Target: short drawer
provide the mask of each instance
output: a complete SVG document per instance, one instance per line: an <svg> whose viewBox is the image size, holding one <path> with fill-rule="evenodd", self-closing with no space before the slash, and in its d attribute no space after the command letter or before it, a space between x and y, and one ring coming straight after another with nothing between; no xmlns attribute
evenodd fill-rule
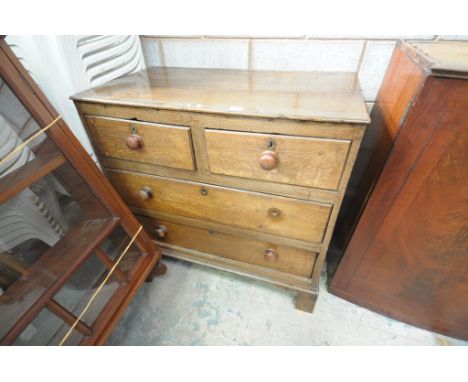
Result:
<svg viewBox="0 0 468 382"><path fill-rule="evenodd" d="M125 201L129 205L167 214L175 215L222 224L265 233L292 238L299 240L318 243L322 242L325 230L327 226L332 206L324 203L312 202L210 185L199 183L113 170L108 170L107 174L115 187Z"/></svg>
<svg viewBox="0 0 468 382"><path fill-rule="evenodd" d="M99 154L106 157L123 159L179 169L191 170L195 169L192 146L190 128L183 126L166 125L95 116L86 115L86 121Z"/></svg>
<svg viewBox="0 0 468 382"><path fill-rule="evenodd" d="M159 242L162 246L166 244L226 258L287 273L305 277L310 277L316 260L317 254L313 252L265 242L192 226L184 225L164 220L155 220L147 217L137 216L151 237Z"/></svg>
<svg viewBox="0 0 468 382"><path fill-rule="evenodd" d="M210 171L213 173L234 176L244 178L254 179L333 190L338 189L339 185L350 147L351 141L345 140L303 137L228 131L210 129L206 129L205 134Z"/></svg>

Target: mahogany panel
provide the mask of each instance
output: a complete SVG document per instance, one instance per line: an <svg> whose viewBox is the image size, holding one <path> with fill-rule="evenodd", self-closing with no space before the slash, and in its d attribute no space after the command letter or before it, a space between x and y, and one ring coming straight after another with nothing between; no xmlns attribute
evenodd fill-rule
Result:
<svg viewBox="0 0 468 382"><path fill-rule="evenodd" d="M364 306L409 323L463 339L468 339L468 186L466 180L468 169L468 108L460 109L459 99L468 97L468 81L429 77L424 85L424 89L401 132L383 171L368 202L330 287L333 293Z"/></svg>
<svg viewBox="0 0 468 382"><path fill-rule="evenodd" d="M371 114L371 122L366 131L349 181L349 185L337 221L332 239L331 246L335 252L329 259L329 267L331 272L333 267L338 262L344 251L366 202L384 166L390 152L402 126L409 116L415 101L420 94L426 78L426 70L405 54L401 46L395 48Z"/></svg>

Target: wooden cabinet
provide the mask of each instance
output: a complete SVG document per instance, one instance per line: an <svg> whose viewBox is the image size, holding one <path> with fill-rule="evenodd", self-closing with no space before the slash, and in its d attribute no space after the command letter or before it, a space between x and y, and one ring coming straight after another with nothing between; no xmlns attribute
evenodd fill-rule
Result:
<svg viewBox="0 0 468 382"><path fill-rule="evenodd" d="M160 253L137 220L22 66L3 39L0 39L0 287L0 345L78 345L103 344L134 295L159 259ZM161 264L156 270L163 272Z"/></svg>
<svg viewBox="0 0 468 382"><path fill-rule="evenodd" d="M331 283L332 292L348 300L411 324L467 340L468 336L468 185L468 44L457 42L427 42L423 43L403 43L394 53L384 85L393 81L398 86L383 86L378 98L381 118L376 118L369 129L393 126L400 132L383 170L368 200L341 262ZM413 94L413 101L408 104L407 119L390 118L405 109L400 102L411 100L408 94ZM396 88L403 97L397 97ZM394 125L398 120L403 125Z"/></svg>
<svg viewBox="0 0 468 382"><path fill-rule="evenodd" d="M228 270L292 288L300 292L297 307L312 311L318 291L319 277L344 192L369 116L354 73L281 72L172 68L150 68L141 72L109 83L102 87L80 93L73 98L92 139L109 179L163 249L164 254Z"/></svg>

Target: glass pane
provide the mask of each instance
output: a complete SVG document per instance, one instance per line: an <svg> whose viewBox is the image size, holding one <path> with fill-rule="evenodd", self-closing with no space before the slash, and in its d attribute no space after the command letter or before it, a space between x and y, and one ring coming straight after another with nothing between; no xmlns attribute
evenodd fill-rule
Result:
<svg viewBox="0 0 468 382"><path fill-rule="evenodd" d="M108 270L94 254L82 265L72 277L57 294L54 298L56 301L65 307L77 317L81 314L88 303L108 274ZM88 326L92 325L95 319L113 294L121 284L112 276L98 293L82 319ZM67 327L63 334L64 336L69 327Z"/></svg>
<svg viewBox="0 0 468 382"><path fill-rule="evenodd" d="M4 82L0 78L0 343L9 332L16 333L15 325L20 318L26 316L31 321L30 310L36 304L42 307L48 292L52 294L53 290L59 290L69 274L76 270L94 242L105 236L115 228L116 222L100 201L95 196L82 178L68 162L47 134L42 134L18 151L13 151L44 126L38 125Z"/></svg>
<svg viewBox="0 0 468 382"><path fill-rule="evenodd" d="M14 341L13 345L24 346L58 345L63 336L59 337L59 333L66 325L63 320L46 308L44 308ZM67 339L67 345L78 345L84 336L75 329Z"/></svg>
<svg viewBox="0 0 468 382"><path fill-rule="evenodd" d="M0 149L0 158L2 158L15 147L18 146L28 138L41 129L41 128L36 122L0 76L0 142L2 142ZM47 137L45 135L41 135L32 142L9 162L8 166L4 165L0 167L0 176L2 176L36 157L34 153Z"/></svg>
<svg viewBox="0 0 468 382"><path fill-rule="evenodd" d="M108 304L120 288L128 287L128 283L141 257L141 251L132 244L113 275L106 280L109 270L127 246L131 239L97 198L83 179L69 163L48 135L43 133L30 142L25 142L44 126L39 126L4 82L0 79L0 293L0 343L13 343L19 345L34 345L59 344L71 326L95 293L99 291L83 318L66 341L67 345L76 344L92 335L92 327L103 323L113 315L119 304ZM25 327L17 325L21 318L29 324ZM34 314L34 308L41 309L39 314ZM94 250L95 243L101 244Z"/></svg>
<svg viewBox="0 0 468 382"><path fill-rule="evenodd" d="M111 275L102 287L101 286L108 275L109 271L130 243L131 239L119 225L100 246L100 256L95 252L78 270L59 292L54 298L58 302L72 312L75 316L79 316L85 307L96 292L100 288L93 301L81 319L87 326L92 326L99 315L116 291L127 283L133 268L137 261L141 256L141 252L133 243L129 248ZM107 257L108 261L107 266L104 265L103 257Z"/></svg>

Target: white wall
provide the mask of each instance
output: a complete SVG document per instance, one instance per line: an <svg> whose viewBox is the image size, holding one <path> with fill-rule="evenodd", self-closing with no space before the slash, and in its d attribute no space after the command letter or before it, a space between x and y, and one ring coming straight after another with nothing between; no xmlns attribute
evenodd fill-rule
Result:
<svg viewBox="0 0 468 382"><path fill-rule="evenodd" d="M224 68L266 70L307 70L330 71L350 71L358 73L364 96L370 110L374 103L396 42L400 39L428 40L451 39L461 39L468 40L468 36L441 36L435 35L413 36L405 35L369 36L306 36L284 37L279 36L265 37L243 36L145 36L140 37L147 66L201 67L212 68Z"/></svg>

